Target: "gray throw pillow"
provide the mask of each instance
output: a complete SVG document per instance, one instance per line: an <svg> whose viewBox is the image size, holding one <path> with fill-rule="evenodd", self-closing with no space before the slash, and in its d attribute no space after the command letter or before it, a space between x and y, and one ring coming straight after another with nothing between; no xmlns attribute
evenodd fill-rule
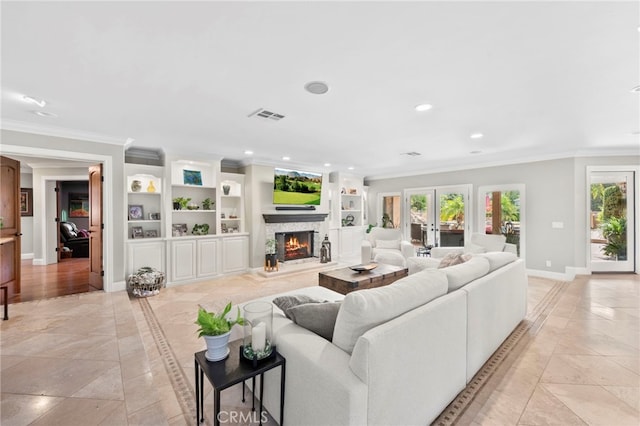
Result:
<svg viewBox="0 0 640 426"><path fill-rule="evenodd" d="M321 303L322 301L310 297L305 295L285 295L273 299L273 303L279 308L283 311L287 318L292 319L287 312L289 308L299 305L309 303Z"/></svg>
<svg viewBox="0 0 640 426"><path fill-rule="evenodd" d="M342 302L326 302L324 303L310 303L294 306L288 309L286 313L289 318L295 323L304 328L309 330L330 341L332 340L336 319Z"/></svg>

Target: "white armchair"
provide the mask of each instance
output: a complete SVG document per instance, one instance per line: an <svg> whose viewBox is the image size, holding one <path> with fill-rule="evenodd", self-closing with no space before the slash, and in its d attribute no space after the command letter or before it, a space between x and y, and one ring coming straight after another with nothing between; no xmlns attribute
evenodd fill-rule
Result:
<svg viewBox="0 0 640 426"><path fill-rule="evenodd" d="M465 243L464 247L433 247L431 250L431 257L438 258L442 258L452 252L475 253L494 252L499 251L510 252L517 255L517 245L510 243L506 243L506 236L499 234L491 234L473 233L471 236L470 241Z"/></svg>
<svg viewBox="0 0 640 426"><path fill-rule="evenodd" d="M374 227L366 236L362 243L361 253L363 264L368 263L377 258L383 263L389 263L401 266L406 266L406 259L415 255L415 249L409 241L402 240L402 234L400 230L396 229L382 228Z"/></svg>

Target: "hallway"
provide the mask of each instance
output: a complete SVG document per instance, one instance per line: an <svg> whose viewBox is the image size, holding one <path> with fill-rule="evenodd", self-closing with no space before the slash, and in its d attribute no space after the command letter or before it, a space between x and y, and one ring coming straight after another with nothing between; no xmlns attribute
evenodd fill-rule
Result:
<svg viewBox="0 0 640 426"><path fill-rule="evenodd" d="M79 293L89 292L89 258L70 258L68 259L62 259L59 263L42 266L36 266L32 265L32 260L23 260L21 263L21 293L10 298L9 304L51 298Z"/></svg>

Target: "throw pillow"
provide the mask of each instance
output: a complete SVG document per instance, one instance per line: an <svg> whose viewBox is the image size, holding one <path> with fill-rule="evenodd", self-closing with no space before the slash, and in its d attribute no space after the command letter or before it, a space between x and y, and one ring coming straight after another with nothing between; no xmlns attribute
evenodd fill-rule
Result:
<svg viewBox="0 0 640 426"><path fill-rule="evenodd" d="M467 261L472 257L468 254L454 253L449 253L443 258L437 268L444 268L455 265L463 263Z"/></svg>
<svg viewBox="0 0 640 426"><path fill-rule="evenodd" d="M485 257L477 256L473 256L469 261L446 268L440 270L446 273L448 284L448 291L450 292L462 287L468 283L485 275L489 272L489 262Z"/></svg>
<svg viewBox="0 0 640 426"><path fill-rule="evenodd" d="M298 305L310 303L321 303L322 301L315 299L305 295L284 295L276 298L272 301L277 307L281 309L287 318L292 319L287 312L291 308Z"/></svg>
<svg viewBox="0 0 640 426"><path fill-rule="evenodd" d="M395 249L400 250L400 241L398 240L376 240L376 244L375 246L376 248L385 249Z"/></svg>
<svg viewBox="0 0 640 426"><path fill-rule="evenodd" d="M330 341L332 340L333 336L336 319L342 302L326 302L324 303L309 303L297 305L290 308L286 311L286 315L295 323L302 327L311 331Z"/></svg>

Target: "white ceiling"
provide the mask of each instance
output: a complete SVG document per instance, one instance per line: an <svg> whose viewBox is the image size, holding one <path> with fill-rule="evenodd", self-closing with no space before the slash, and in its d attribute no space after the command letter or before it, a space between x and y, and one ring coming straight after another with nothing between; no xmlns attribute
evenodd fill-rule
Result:
<svg viewBox="0 0 640 426"><path fill-rule="evenodd" d="M213 154L237 161L344 171L351 165L355 174L377 177L578 155L639 154L640 94L629 91L640 83L640 2L91 2L2 2L2 127L123 143L132 137L134 147L157 147L186 156ZM57 114L58 118L40 117L30 112L41 108L19 101L23 94L47 100L45 111ZM327 82L331 89L324 96L306 93L303 86L313 79ZM280 122L247 117L260 107L286 116ZM414 106L424 102L434 105L429 112L416 113ZM468 138L474 131L485 134L479 141ZM413 150L421 156L402 155Z"/></svg>

